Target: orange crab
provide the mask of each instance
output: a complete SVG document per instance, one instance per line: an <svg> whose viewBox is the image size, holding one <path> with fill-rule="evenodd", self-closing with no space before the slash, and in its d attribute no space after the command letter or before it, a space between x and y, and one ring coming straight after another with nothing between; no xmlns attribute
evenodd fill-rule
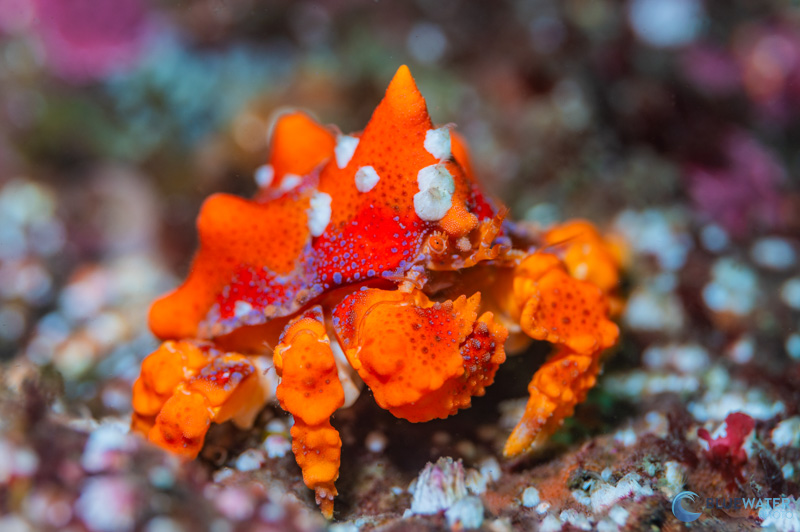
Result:
<svg viewBox="0 0 800 532"><path fill-rule="evenodd" d="M505 220L507 210L486 197L472 173L464 140L448 127L435 128L408 68L399 68L366 128L360 134L338 135L299 112L283 115L274 126L269 164L260 170L260 189L253 201L219 193L206 200L197 222L201 243L187 280L178 289L155 302L150 313L150 329L166 343L145 359L133 390L133 428L164 448L193 459L199 452L211 422L233 421L246 427L273 394L264 372L270 358L281 379L274 393L281 406L293 416L292 451L325 517L331 518L340 462L341 439L329 420L336 410L353 402L363 381L380 407L414 423L451 416L486 389L506 357L504 345L523 346L522 337L549 341L557 347L554 355L533 375L526 412L504 446L507 457L533 449L559 426L595 383L601 353L616 342L619 328L609 320L608 297L617 287L619 263L611 245L587 222L571 222L543 233Z"/></svg>

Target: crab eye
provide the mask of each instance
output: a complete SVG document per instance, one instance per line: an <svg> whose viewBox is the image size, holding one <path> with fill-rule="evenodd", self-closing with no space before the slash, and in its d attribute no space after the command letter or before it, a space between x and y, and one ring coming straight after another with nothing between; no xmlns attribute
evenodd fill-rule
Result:
<svg viewBox="0 0 800 532"><path fill-rule="evenodd" d="M435 234L430 237L429 242L429 246L432 251L437 254L440 254L444 252L446 247L446 243L445 239L441 235Z"/></svg>

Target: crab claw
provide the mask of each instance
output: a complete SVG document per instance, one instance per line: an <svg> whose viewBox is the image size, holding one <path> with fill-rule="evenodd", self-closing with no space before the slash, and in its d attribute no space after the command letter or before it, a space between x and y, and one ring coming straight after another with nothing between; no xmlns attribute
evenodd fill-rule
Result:
<svg viewBox="0 0 800 532"><path fill-rule="evenodd" d="M554 248L558 248L568 271L574 278L591 282L608 294L614 290L619 284L619 273L622 261L622 249L616 244L603 237L590 222L582 220L573 220L549 229L544 235L545 244Z"/></svg>
<svg viewBox="0 0 800 532"><path fill-rule="evenodd" d="M608 305L602 290L592 283L575 279L567 273L564 266L556 256L543 253L535 253L523 260L514 273L513 287L517 318L523 331L534 339L545 340L555 344L560 350L534 374L529 387L530 398L524 414L509 438L504 449L505 456L513 456L535 447L559 427L565 418L571 416L576 405L584 400L588 391L595 383L599 368L599 358L603 350L612 346L618 338L618 327L608 319Z"/></svg>
<svg viewBox="0 0 800 532"><path fill-rule="evenodd" d="M519 322L524 332L534 339L547 341L557 345L563 345L580 354L589 354L601 351L615 344L619 332L618 327L608 319L608 305L603 291L592 283L575 279L568 274L558 257L544 253L534 253L523 260L514 273L513 293Z"/></svg>
<svg viewBox="0 0 800 532"><path fill-rule="evenodd" d="M304 484L315 491L316 500L324 516L330 520L333 513L333 498L338 494L334 484L339 475L341 440L337 431L330 425L330 417L344 402L345 397L343 388L338 376L336 361L326 332L321 308L317 305L288 324L274 353L273 358L277 370L282 379L277 389L277 396L282 408L294 415L294 424L291 429L293 453L303 473Z"/></svg>
<svg viewBox="0 0 800 532"><path fill-rule="evenodd" d="M508 457L515 456L538 446L560 427L564 420L573 414L575 406L584 401L589 390L594 386L599 369L598 357L579 355L564 348L546 362L535 374L528 387L530 396L524 414L512 432L504 447L504 455Z"/></svg>
<svg viewBox="0 0 800 532"><path fill-rule="evenodd" d="M190 458L197 457L211 422L221 423L231 419L240 426L249 426L267 398L267 388L254 364L245 356L235 353L224 353L188 342L166 342L144 360L141 375L134 384L132 430L145 434L150 441L177 454Z"/></svg>
<svg viewBox="0 0 800 532"><path fill-rule="evenodd" d="M363 289L346 297L334 310L334 328L349 361L373 392L376 402L396 416L415 422L447 417L458 410L469 406L473 395L483 395L485 387L492 383L498 366L506 359L503 344L507 336L506 328L495 322L490 312L477 318L480 294L441 303L433 303L420 290L409 293L376 289Z"/></svg>

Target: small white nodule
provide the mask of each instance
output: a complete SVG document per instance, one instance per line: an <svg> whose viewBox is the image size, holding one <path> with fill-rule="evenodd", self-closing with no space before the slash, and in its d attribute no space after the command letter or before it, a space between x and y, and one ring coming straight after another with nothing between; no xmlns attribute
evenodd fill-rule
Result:
<svg viewBox="0 0 800 532"><path fill-rule="evenodd" d="M331 206L332 199L329 194L321 192L315 192L310 201L310 205L308 211L308 225L310 233L315 237L319 236L324 232L330 221L332 211Z"/></svg>
<svg viewBox="0 0 800 532"><path fill-rule="evenodd" d="M455 190L454 178L443 164L435 164L421 169L418 174L417 179L420 191L414 195L414 205L416 214L425 221L438 221L444 217L452 205L452 197Z"/></svg>
<svg viewBox="0 0 800 532"><path fill-rule="evenodd" d="M335 157L338 168L343 169L348 165L359 143L359 139L355 137L344 135L342 135L337 138L337 142L334 149Z"/></svg>
<svg viewBox="0 0 800 532"><path fill-rule="evenodd" d="M380 177L372 166L362 166L355 174L355 183L358 191L364 193L368 192L374 188L379 181Z"/></svg>
<svg viewBox="0 0 800 532"><path fill-rule="evenodd" d="M451 139L449 127L440 127L442 128L432 129L427 131L424 143L424 148L438 160L446 160L451 158Z"/></svg>
<svg viewBox="0 0 800 532"><path fill-rule="evenodd" d="M259 187L264 188L270 186L273 181L274 177L274 170L272 166L268 164L265 164L258 167L255 172L254 176L256 182Z"/></svg>
<svg viewBox="0 0 800 532"><path fill-rule="evenodd" d="M242 300L237 300L234 305L234 314L236 318L241 319L249 315L253 310L252 304Z"/></svg>
<svg viewBox="0 0 800 532"><path fill-rule="evenodd" d="M283 177L278 188L282 192L286 192L291 190L295 188L301 184L302 178L296 174L286 173Z"/></svg>

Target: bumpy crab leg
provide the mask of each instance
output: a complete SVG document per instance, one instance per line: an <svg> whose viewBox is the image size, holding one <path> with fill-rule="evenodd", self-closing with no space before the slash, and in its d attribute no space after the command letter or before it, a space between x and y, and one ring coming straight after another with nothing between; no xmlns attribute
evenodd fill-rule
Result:
<svg viewBox="0 0 800 532"><path fill-rule="evenodd" d="M407 292L365 288L346 297L334 310L333 327L350 363L373 392L376 402L396 416L415 422L448 417L459 409L469 407L473 395L483 395L485 387L492 383L498 366L505 360L504 344L508 331L487 312L479 317L480 293L459 297L455 301L433 302L418 289Z"/></svg>
<svg viewBox="0 0 800 532"><path fill-rule="evenodd" d="M269 385L251 359L238 353L222 352L207 345L184 341L178 342L168 341L143 361L141 374L134 384L132 429L146 435L150 441L177 454L190 458L197 457L211 422L221 423L231 419L241 427L249 427L267 399Z"/></svg>
<svg viewBox="0 0 800 532"><path fill-rule="evenodd" d="M605 294L596 284L575 279L568 274L565 266L556 256L545 253L534 253L522 261L514 272L513 287L513 315L518 321L522 330L532 338L551 342L558 347L557 353L536 372L529 386L530 397L523 416L509 438L504 449L505 456L515 456L538 445L560 426L564 419L572 414L576 405L584 400L589 389L594 385L599 369L599 358L602 352L614 344L618 336L618 327L608 319L609 312Z"/></svg>
<svg viewBox="0 0 800 532"><path fill-rule="evenodd" d="M309 488L315 490L316 500L324 516L330 520L333 513L333 498L338 494L334 484L339 474L341 443L338 431L330 425L330 416L345 402L344 388L339 380L336 362L326 331L321 307L317 306L289 322L273 355L273 360L282 379L277 389L277 396L282 408L294 416L294 424L291 429L292 449L298 464L302 468L304 482Z"/></svg>

